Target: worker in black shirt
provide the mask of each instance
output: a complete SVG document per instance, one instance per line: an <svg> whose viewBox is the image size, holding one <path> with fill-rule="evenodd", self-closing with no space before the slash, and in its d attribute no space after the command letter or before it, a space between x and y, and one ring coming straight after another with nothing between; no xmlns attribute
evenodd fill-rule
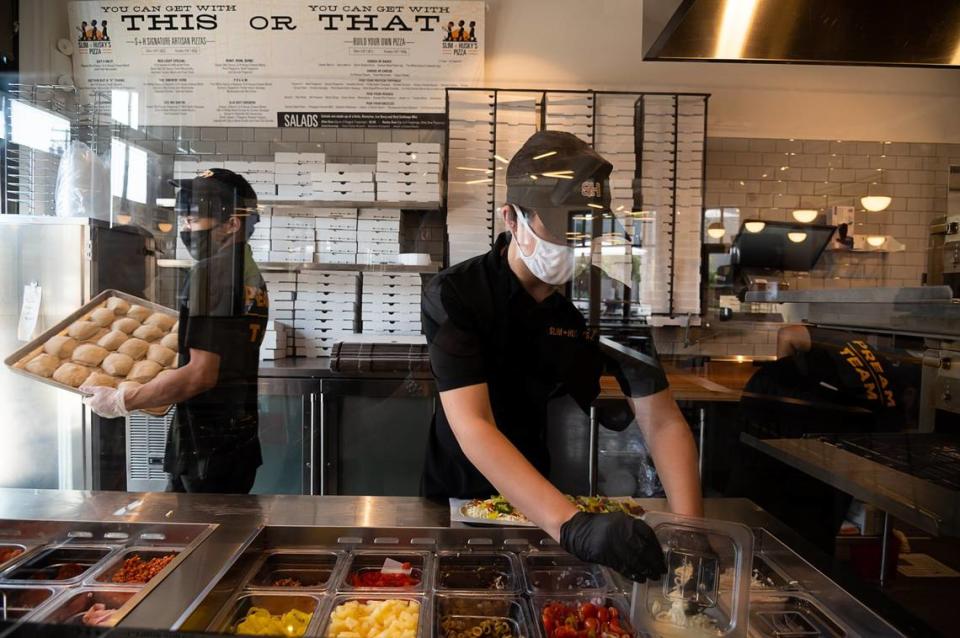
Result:
<svg viewBox="0 0 960 638"><path fill-rule="evenodd" d="M258 432L257 384L260 349L268 316L267 289L247 243L258 220L256 193L243 177L226 169L210 169L195 179L175 181L178 190L175 209L181 221L181 237L195 260L180 294L180 316L178 324L179 365L176 370L166 373L135 389L80 388L91 395L84 401L103 417L122 417L133 410L176 403L176 413L167 440L164 468L171 476L170 491L221 493L249 493L262 460Z"/></svg>
<svg viewBox="0 0 960 638"><path fill-rule="evenodd" d="M430 280L422 302L423 323L441 402L431 425L422 484L426 497L484 498L498 492L571 552L586 561L605 564L638 581L666 570L659 544L644 522L621 514L583 514L545 478L549 462L545 439L547 399L569 393L586 411L599 392L599 378L606 370L617 377L655 460L672 510L683 515L703 516L695 444L654 355L648 365L633 361L618 361L602 349L580 312L556 290L574 277L574 252L566 240L570 215L609 210L608 179L612 166L585 143L571 134L544 130L531 137L511 160L507 169L507 203L499 211L510 232L499 236L490 252L453 266Z"/></svg>

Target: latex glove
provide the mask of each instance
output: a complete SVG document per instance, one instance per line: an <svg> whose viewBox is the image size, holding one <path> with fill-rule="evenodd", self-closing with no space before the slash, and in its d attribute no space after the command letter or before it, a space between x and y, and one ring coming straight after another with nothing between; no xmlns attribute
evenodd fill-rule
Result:
<svg viewBox="0 0 960 638"><path fill-rule="evenodd" d="M113 388L101 386L91 386L81 385L78 389L85 394L90 395L83 399L84 404L88 406L92 411L104 418L114 418L126 416L131 413L126 409L123 391Z"/></svg>
<svg viewBox="0 0 960 638"><path fill-rule="evenodd" d="M606 565L634 581L640 582L663 575L667 570L660 543L651 528L641 520L629 516L623 513L595 513L578 512L561 526L560 543L565 550L584 561Z"/></svg>

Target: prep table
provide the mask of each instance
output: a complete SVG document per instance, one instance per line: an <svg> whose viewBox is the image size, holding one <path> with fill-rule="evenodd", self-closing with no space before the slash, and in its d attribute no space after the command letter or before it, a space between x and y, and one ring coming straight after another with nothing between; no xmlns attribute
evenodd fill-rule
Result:
<svg viewBox="0 0 960 638"><path fill-rule="evenodd" d="M314 574L325 569L324 582L305 595L302 590L284 593L315 602L317 616L307 633L317 632L338 600L334 595L351 589L345 578L349 562L372 552L422 555L422 586L417 595L423 603L423 636L435 636L433 612L443 603L443 585L436 569L446 552L500 554L497 560L513 566L513 577L507 583L524 612L516 620L526 622L523 636L539 635L534 607L539 599L524 594L530 566L520 560L529 552L557 552L556 544L537 529L450 527L448 504L406 497L333 497L197 495L162 493L84 492L1 489L0 493L0 542L21 543L28 550L1 569L0 579L7 578L22 564L51 546L102 546L109 552L91 566L89 574L70 586L54 587L53 595L36 607L30 618L54 618L71 597L99 586L95 575L107 573L123 551L149 544L177 550L176 560L147 584L129 588L115 621L117 627L198 630L221 630L240 599L273 586L256 576L277 552L313 554L308 566ZM821 610L827 619L828 635L898 636L902 635L781 542L798 543L790 530L744 499L706 499L707 517L738 521L755 528L754 586L750 595L767 619L787 611L800 613ZM620 600L628 583L606 570L599 570L611 584L606 595ZM664 509L663 499L640 499L647 510ZM285 595L274 588L266 594Z"/></svg>

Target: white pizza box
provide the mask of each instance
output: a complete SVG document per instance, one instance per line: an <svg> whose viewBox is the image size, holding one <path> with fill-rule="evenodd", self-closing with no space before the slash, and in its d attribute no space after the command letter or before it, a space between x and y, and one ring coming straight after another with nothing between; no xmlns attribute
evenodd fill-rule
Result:
<svg viewBox="0 0 960 638"><path fill-rule="evenodd" d="M340 240L328 239L325 234L316 241L316 248L317 252L334 253L355 253L357 249L357 242L354 240ZM332 231L335 232L343 232L345 235L355 231Z"/></svg>
<svg viewBox="0 0 960 638"><path fill-rule="evenodd" d="M414 284L419 285L422 280L421 273L401 272L369 272L362 275L364 282L393 285L406 284Z"/></svg>
<svg viewBox="0 0 960 638"><path fill-rule="evenodd" d="M308 217L290 216L286 216L274 215L271 230L272 232L279 228L290 228L313 229L315 224L313 219Z"/></svg>
<svg viewBox="0 0 960 638"><path fill-rule="evenodd" d="M297 273L292 271L262 271L261 275L265 282L273 284L295 284L297 279Z"/></svg>
<svg viewBox="0 0 960 638"><path fill-rule="evenodd" d="M358 283L360 278L358 272L340 271L310 270L302 270L298 275L298 282L304 289L319 283Z"/></svg>
<svg viewBox="0 0 960 638"><path fill-rule="evenodd" d="M417 162L431 164L440 164L441 158L441 154L439 150L425 151L418 152L410 151L384 151L378 150L377 157L378 164L383 161L392 162L396 161L401 162Z"/></svg>
<svg viewBox="0 0 960 638"><path fill-rule="evenodd" d="M276 310L293 310L295 301L291 300L271 300L270 306Z"/></svg>
<svg viewBox="0 0 960 638"><path fill-rule="evenodd" d="M270 262L293 263L311 262L312 260L313 253L303 252L270 251L268 261Z"/></svg>
<svg viewBox="0 0 960 638"><path fill-rule="evenodd" d="M271 230L271 241L282 240L307 241L315 242L315 230L312 228L296 227L276 227Z"/></svg>
<svg viewBox="0 0 960 638"><path fill-rule="evenodd" d="M439 192L434 193L418 192L405 192L389 191L378 195L379 201L389 201L419 203L429 203L438 200L439 196Z"/></svg>
<svg viewBox="0 0 960 638"><path fill-rule="evenodd" d="M275 163L262 161L223 161L223 168L227 169L244 176L263 174L272 176L275 172Z"/></svg>
<svg viewBox="0 0 960 638"><path fill-rule="evenodd" d="M336 231L345 232L357 230L357 222L355 217L350 218L316 218L315 223L315 228L318 233L326 231Z"/></svg>
<svg viewBox="0 0 960 638"><path fill-rule="evenodd" d="M401 216L401 211L396 209L391 209L372 208L359 211L358 216L358 220L399 220Z"/></svg>
<svg viewBox="0 0 960 638"><path fill-rule="evenodd" d="M247 244L250 248L252 252L261 252L270 250L270 239L252 239L247 240Z"/></svg>
<svg viewBox="0 0 960 638"><path fill-rule="evenodd" d="M312 183L311 178L311 174L306 175L290 174L278 174L274 176L275 183L278 185L291 185L305 187L309 187Z"/></svg>
<svg viewBox="0 0 960 638"><path fill-rule="evenodd" d="M441 165L437 162L433 163L420 161L382 160L378 160L377 167L377 173L385 172L390 173L417 172L434 172L439 173Z"/></svg>
<svg viewBox="0 0 960 638"><path fill-rule="evenodd" d="M311 331L331 330L352 331L355 327L354 319L328 319L312 321L304 324L297 323L294 329L305 331L309 330ZM305 336L309 336L307 333Z"/></svg>
<svg viewBox="0 0 960 638"><path fill-rule="evenodd" d="M397 253L390 253L358 252L355 263L367 265L395 265L399 264L399 258Z"/></svg>
<svg viewBox="0 0 960 638"><path fill-rule="evenodd" d="M349 295L349 297L342 296L337 298L343 300L355 298L356 294L356 283L318 283L310 286L310 292L317 295L330 294ZM295 303L295 308L306 308L316 303L316 299L310 299L306 297L304 293L298 290L298 294Z"/></svg>
<svg viewBox="0 0 960 638"><path fill-rule="evenodd" d="M398 153L406 152L421 153L440 153L442 149L441 143L415 142L377 142L377 151L378 155L383 152Z"/></svg>
<svg viewBox="0 0 960 638"><path fill-rule="evenodd" d="M322 229L322 230L315 230L317 242L356 243L357 239L357 230L353 229L341 230Z"/></svg>
<svg viewBox="0 0 960 638"><path fill-rule="evenodd" d="M280 198L300 199L309 199L314 197L314 193L311 184L299 185L277 184L277 193Z"/></svg>
<svg viewBox="0 0 960 638"><path fill-rule="evenodd" d="M364 323L387 322L409 322L419 325L420 321L421 312L419 307L413 309L398 311L370 310L365 308L362 314Z"/></svg>
<svg viewBox="0 0 960 638"><path fill-rule="evenodd" d="M271 239L271 252L298 252L313 253L316 247L316 243L313 239L308 240L294 239Z"/></svg>
<svg viewBox="0 0 960 638"><path fill-rule="evenodd" d="M275 292L272 290L268 290L268 297L271 303L279 301L292 301L294 298L294 291L279 291Z"/></svg>
<svg viewBox="0 0 960 638"><path fill-rule="evenodd" d="M314 210L314 217L323 218L355 218L358 212L358 208L348 207L326 207L324 208L318 208Z"/></svg>
<svg viewBox="0 0 960 638"><path fill-rule="evenodd" d="M408 193L428 195L436 197L440 194L439 184L435 183L429 183L413 182L408 184L402 183L392 183L378 184L377 190L379 195L395 193L401 194Z"/></svg>
<svg viewBox="0 0 960 638"><path fill-rule="evenodd" d="M440 180L438 174L434 173L412 172L392 172L388 173L377 173L376 181L379 188L390 187L393 185L402 185L423 184L432 185L437 188Z"/></svg>
<svg viewBox="0 0 960 638"><path fill-rule="evenodd" d="M356 231L387 231L395 233L399 232L400 224L400 219L398 218L378 219L361 218L356 221Z"/></svg>
<svg viewBox="0 0 960 638"><path fill-rule="evenodd" d="M275 152L274 157L276 163L311 164L322 164L326 162L326 153L317 153L279 152Z"/></svg>
<svg viewBox="0 0 960 638"><path fill-rule="evenodd" d="M389 255L397 259L400 250L398 242L358 242L357 254L368 254Z"/></svg>
<svg viewBox="0 0 960 638"><path fill-rule="evenodd" d="M363 292L361 299L361 305L365 308L369 305L375 305L379 303L419 303L421 299L421 292L417 291L410 293L405 292L399 293L390 293L383 291L378 291L374 293Z"/></svg>
<svg viewBox="0 0 960 638"><path fill-rule="evenodd" d="M363 242L384 242L399 243L398 234L399 226L392 228L363 229L357 228L356 235L358 243Z"/></svg>
<svg viewBox="0 0 960 638"><path fill-rule="evenodd" d="M362 164L340 163L326 163L326 171L358 172L371 172L375 171L375 164Z"/></svg>
<svg viewBox="0 0 960 638"><path fill-rule="evenodd" d="M251 254L253 260L257 263L264 263L269 261L269 251L252 251Z"/></svg>
<svg viewBox="0 0 960 638"><path fill-rule="evenodd" d="M256 187L252 187L259 201L270 201L276 198L275 186L272 185L268 187L263 185Z"/></svg>
<svg viewBox="0 0 960 638"><path fill-rule="evenodd" d="M330 201L375 201L375 194L371 191L367 192L349 191L325 191L322 195L322 199Z"/></svg>
<svg viewBox="0 0 960 638"><path fill-rule="evenodd" d="M275 163L275 176L278 177L282 175L295 175L306 176L309 181L311 174L322 165L316 164L279 163Z"/></svg>
<svg viewBox="0 0 960 638"><path fill-rule="evenodd" d="M317 263L338 264L356 264L356 253L329 253L318 251L315 255L314 261Z"/></svg>
<svg viewBox="0 0 960 638"><path fill-rule="evenodd" d="M324 301L311 301L313 307L303 312L308 313L338 313L345 316L353 316L356 312L358 304L353 301L341 301L328 300Z"/></svg>
<svg viewBox="0 0 960 638"><path fill-rule="evenodd" d="M294 310L277 310L271 308L268 314L269 318L288 322L292 322L294 318Z"/></svg>
<svg viewBox="0 0 960 638"><path fill-rule="evenodd" d="M374 171L333 171L328 168L325 171L312 173L312 181L323 183L353 182L360 183L372 183L374 180Z"/></svg>
<svg viewBox="0 0 960 638"><path fill-rule="evenodd" d="M296 322L317 322L326 319L344 321L348 320L352 321L356 316L355 310L327 310L329 309L320 310L313 308L305 308L296 312Z"/></svg>
<svg viewBox="0 0 960 638"><path fill-rule="evenodd" d="M376 190L373 182L367 184L345 181L347 182L312 182L311 185L315 194L318 199L324 199L327 193L349 193L364 194L368 193L373 194Z"/></svg>

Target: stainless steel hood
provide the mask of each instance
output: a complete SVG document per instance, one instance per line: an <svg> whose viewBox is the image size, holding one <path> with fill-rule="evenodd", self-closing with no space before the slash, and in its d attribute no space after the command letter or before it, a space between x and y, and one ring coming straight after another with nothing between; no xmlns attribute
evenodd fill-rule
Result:
<svg viewBox="0 0 960 638"><path fill-rule="evenodd" d="M644 60L755 62L854 65L960 67L960 0L644 0L643 31Z"/></svg>

